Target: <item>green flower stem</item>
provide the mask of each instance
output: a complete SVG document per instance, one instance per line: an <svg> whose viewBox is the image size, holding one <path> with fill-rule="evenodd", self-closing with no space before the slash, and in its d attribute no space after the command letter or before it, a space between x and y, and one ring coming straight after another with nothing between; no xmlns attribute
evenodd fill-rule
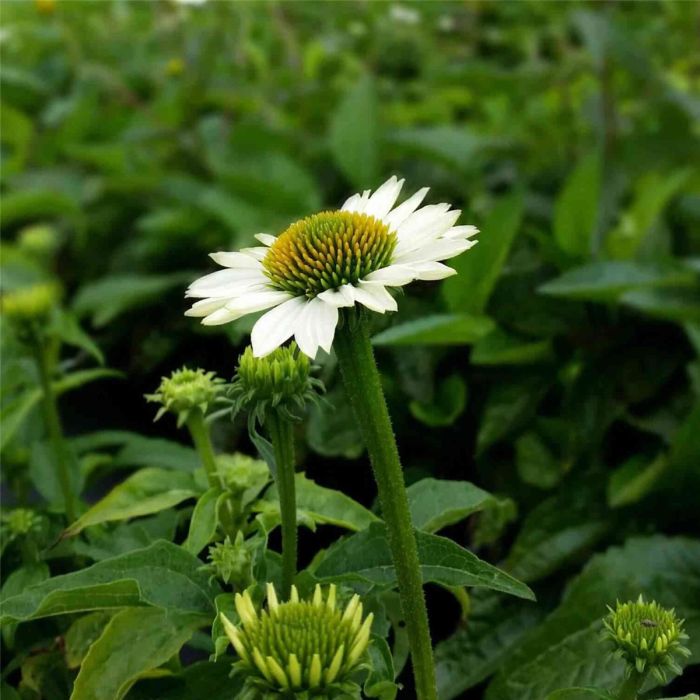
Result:
<svg viewBox="0 0 700 700"><path fill-rule="evenodd" d="M630 676L626 678L618 693L618 700L637 700L639 692L646 678L647 672L640 673L635 669L633 669Z"/></svg>
<svg viewBox="0 0 700 700"><path fill-rule="evenodd" d="M215 455L211 440L209 429L204 419L204 415L200 409L191 409L186 424L207 476L209 487L217 487L225 491L225 485L218 471ZM224 530L231 538L235 537L236 530L234 520L234 516L231 503L228 499L221 515L224 522L221 523Z"/></svg>
<svg viewBox="0 0 700 700"><path fill-rule="evenodd" d="M44 339L37 336L35 345L36 349L36 359L43 395L43 407L46 425L50 444L64 501L65 513L69 522L73 522L76 517L75 497L72 490L68 464L70 457L65 441L55 395L52 384L51 360L48 347Z"/></svg>
<svg viewBox="0 0 700 700"><path fill-rule="evenodd" d="M434 665L426 605L423 594L421 572L400 459L367 328L364 318L353 319L348 315L337 332L334 344L347 394L371 460L397 577L400 597L410 645L417 696L419 700L434 700L437 696Z"/></svg>
<svg viewBox="0 0 700 700"><path fill-rule="evenodd" d="M291 423L276 412L272 410L267 418L266 422L274 452L276 468L275 478L278 491L280 507L282 538L282 596L284 600L288 600L290 595L292 583L296 574L297 560L297 519L295 485L295 468L293 428Z"/></svg>

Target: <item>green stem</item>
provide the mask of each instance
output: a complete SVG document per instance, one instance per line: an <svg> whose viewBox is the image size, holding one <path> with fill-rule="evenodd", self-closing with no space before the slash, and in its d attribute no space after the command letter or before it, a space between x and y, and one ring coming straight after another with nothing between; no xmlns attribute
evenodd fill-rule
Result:
<svg viewBox="0 0 700 700"><path fill-rule="evenodd" d="M72 490L68 464L69 455L65 442L59 413L51 379L51 364L48 348L41 338L36 337L36 358L43 395L43 407L47 431L51 448L64 501L65 513L69 522L73 522L76 517L75 499Z"/></svg>
<svg viewBox="0 0 700 700"><path fill-rule="evenodd" d="M209 429L205 421L203 412L196 408L191 410L187 421L187 425L195 447L205 470L210 488L216 487L225 491L225 485L218 471L215 454L211 440ZM236 531L235 520L231 504L228 499L221 515L224 520L221 524L225 532L233 541Z"/></svg>
<svg viewBox="0 0 700 700"><path fill-rule="evenodd" d="M426 605L423 593L420 566L400 459L365 320L346 316L343 325L338 329L334 343L346 391L371 460L397 577L400 597L410 645L417 696L419 700L434 700L437 696L434 665Z"/></svg>
<svg viewBox="0 0 700 700"><path fill-rule="evenodd" d="M618 700L637 700L639 692L646 678L646 672L640 673L635 669L633 669L631 675L625 680L618 693Z"/></svg>
<svg viewBox="0 0 700 700"><path fill-rule="evenodd" d="M272 412L268 415L266 424L268 428L274 452L276 468L275 478L279 497L281 519L282 541L282 595L285 600L289 598L293 581L296 574L297 560L297 519L295 485L295 464L293 431L292 424L278 414Z"/></svg>

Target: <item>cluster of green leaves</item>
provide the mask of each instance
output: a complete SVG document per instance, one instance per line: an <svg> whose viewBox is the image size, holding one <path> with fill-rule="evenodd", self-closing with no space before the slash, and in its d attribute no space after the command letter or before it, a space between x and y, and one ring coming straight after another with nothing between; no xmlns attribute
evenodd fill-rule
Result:
<svg viewBox="0 0 700 700"><path fill-rule="evenodd" d="M222 488L207 483L196 452L166 427L146 425L152 414L139 397L185 361L230 376L251 321L205 330L183 316L182 288L204 270L207 252L246 246L257 231L273 231L398 173L411 189L431 185L430 202L453 201L481 231L477 247L452 262L459 274L439 285L414 285L401 297L397 316L378 320L374 341L404 462L433 626L440 696L511 700L585 700L610 697L625 672L598 637L606 604L644 594L685 617L693 665L700 657L700 559L696 493L700 493L700 155L693 3L402 3L228 3L44 2L5 3L2 21L2 290L58 279L66 293L49 326L54 381L68 437L66 454L80 517L68 524L41 408L44 397L32 356L2 323L2 479L8 497L2 524L3 695L31 700L235 698L217 610L234 618L231 589L277 578L278 501L266 465L234 453L253 449L242 440L240 423L213 422ZM297 482L299 523L330 526L311 536L298 586L334 581L364 594L378 621L366 695L390 699L407 656L389 551L370 487L357 484L363 450L331 358L319 358L328 393L296 433L303 467ZM227 533L251 556L249 569L227 576L208 559L208 547L225 544ZM667 690L650 692L676 696L694 690L691 668ZM18 506L33 508L32 528L18 532L10 516ZM224 533L217 514L234 499L236 532Z"/></svg>

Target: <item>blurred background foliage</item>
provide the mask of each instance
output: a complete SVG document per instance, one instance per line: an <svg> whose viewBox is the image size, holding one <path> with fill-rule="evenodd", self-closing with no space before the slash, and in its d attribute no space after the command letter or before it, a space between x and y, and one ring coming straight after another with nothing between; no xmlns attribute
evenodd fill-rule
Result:
<svg viewBox="0 0 700 700"><path fill-rule="evenodd" d="M68 434L106 429L167 436L167 425L150 426L152 411L140 398L183 361L230 376L252 322L247 318L224 328L206 329L183 317L185 285L208 269L207 252L244 247L258 231L278 233L297 217L339 205L352 191L375 187L392 173L406 177L408 191L430 184L429 200L455 202L482 231L477 248L453 261L460 274L439 285L412 285L392 318L378 318L375 340L409 481L426 476L473 481L501 496L496 506L449 532L537 589L540 605L475 595L471 625L459 628L453 602L432 592L433 615L442 694L454 698L501 668L485 697L501 700L545 697L536 689L553 687L552 664L536 663L544 649L567 644L588 618L533 628L558 601L564 584L596 552L641 535L698 536L697 495L700 491L700 60L697 3L477 2L52 2L2 3L2 285L5 292L47 279L60 279L65 305L63 366L104 380L81 388L62 403ZM331 358L319 358L332 410L314 408L306 424L304 467L313 477L370 505L374 491L366 469L360 478L352 460L363 455ZM26 397L37 380L19 348L3 337L5 474L26 468L41 482L41 455L31 447L42 435ZM627 572L624 585L672 566L663 557L688 560L679 539L652 539L595 557L576 581ZM243 437L238 426L222 426L216 439L227 448ZM695 654L700 653L700 611L695 600ZM106 378L101 363L124 373L125 379Z"/></svg>

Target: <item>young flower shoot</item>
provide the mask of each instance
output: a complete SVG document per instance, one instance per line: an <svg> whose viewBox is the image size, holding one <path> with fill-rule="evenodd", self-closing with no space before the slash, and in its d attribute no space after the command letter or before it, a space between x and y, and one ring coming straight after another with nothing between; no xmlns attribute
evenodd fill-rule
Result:
<svg viewBox="0 0 700 700"><path fill-rule="evenodd" d="M303 353L314 359L319 348L330 351L339 317L339 309L359 305L378 313L397 310L396 301L389 291L417 280L439 280L456 273L453 269L440 262L458 255L475 244L473 237L479 230L471 225L455 225L461 213L446 203L421 206L429 188L422 188L396 207L404 181L393 176L373 193L368 190L350 197L338 211L324 211L295 222L277 237L267 234L255 236L263 245L232 252L220 252L211 255L215 262L226 268L197 279L187 290L186 297L198 299L186 313L190 316L201 317L204 325L217 325L230 322L248 314L269 309L255 324L251 337L253 352L256 357L266 356L293 336Z"/></svg>

